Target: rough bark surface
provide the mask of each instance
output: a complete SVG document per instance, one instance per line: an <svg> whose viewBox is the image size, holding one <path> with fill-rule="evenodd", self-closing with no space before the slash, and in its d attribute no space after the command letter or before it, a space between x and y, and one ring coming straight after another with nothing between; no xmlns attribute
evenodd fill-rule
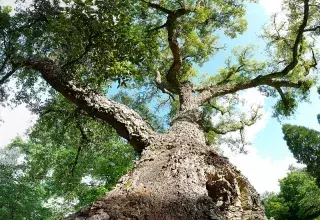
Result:
<svg viewBox="0 0 320 220"><path fill-rule="evenodd" d="M120 179L117 186L105 196L90 206L70 216L65 219L71 220L134 219L152 220L163 219L170 220L203 219L214 220L230 219L234 220L247 219L265 219L264 210L260 203L258 194L243 175L223 157L205 145L205 139L197 124L183 120L175 122L167 134L159 134L154 140L143 152L141 160L136 163L134 170Z"/></svg>

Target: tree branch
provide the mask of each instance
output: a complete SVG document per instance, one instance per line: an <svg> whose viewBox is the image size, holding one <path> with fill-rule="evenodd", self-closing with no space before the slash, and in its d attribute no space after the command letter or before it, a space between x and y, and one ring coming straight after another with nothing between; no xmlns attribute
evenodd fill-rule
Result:
<svg viewBox="0 0 320 220"><path fill-rule="evenodd" d="M290 108L289 105L288 99L286 97L284 93L280 87L276 87L276 89L278 92L285 107L285 108L289 109Z"/></svg>
<svg viewBox="0 0 320 220"><path fill-rule="evenodd" d="M295 68L298 63L299 53L299 47L303 39L303 35L308 22L309 16L309 0L304 0L304 14L302 22L299 27L297 35L295 41L292 51L292 60L282 71L269 74L269 75L271 78L282 77L286 75L292 70Z"/></svg>
<svg viewBox="0 0 320 220"><path fill-rule="evenodd" d="M176 32L175 31L175 23L178 18L191 12L191 10L182 8L177 10L176 10L171 13L168 15L166 24L168 35L168 40L169 46L173 56L173 62L166 76L167 82L173 87L178 87L179 83L178 78L178 74L182 66L182 59L181 52L178 41Z"/></svg>
<svg viewBox="0 0 320 220"><path fill-rule="evenodd" d="M157 77L156 75L155 83L158 89L159 89L164 93L168 94L172 99L173 100L175 100L175 98L173 94L168 90L164 84L161 79L161 74L158 70L157 72Z"/></svg>
<svg viewBox="0 0 320 220"><path fill-rule="evenodd" d="M209 100L208 103L212 108L221 113L221 115L223 115L227 113L227 111L226 111L220 107L215 105Z"/></svg>
<svg viewBox="0 0 320 220"><path fill-rule="evenodd" d="M296 83L288 80L284 80L283 77L284 77L297 66L299 57L299 47L302 41L305 29L308 22L309 12L309 0L304 0L304 12L303 19L298 29L297 35L292 49L292 60L282 71L270 73L270 74L262 76L261 75L253 79L247 81L232 85L214 85L198 90L200 93L198 97L198 101L201 105L206 102L212 98L236 92L242 90L251 88L263 85L266 85L277 88L284 87L289 87L298 88L304 83L300 81Z"/></svg>
<svg viewBox="0 0 320 220"><path fill-rule="evenodd" d="M167 14L172 13L172 11L161 6L157 4L149 2L150 1L141 0L145 3L149 5L148 6L155 9L165 13Z"/></svg>
<svg viewBox="0 0 320 220"><path fill-rule="evenodd" d="M253 115L252 115L250 119L245 120L241 120L238 125L233 124L233 126L229 128L220 129L217 127L211 127L210 130L211 130L217 134L219 134L223 135L228 133L233 132L240 130L244 130L245 127L249 127L253 125L257 120L258 118L259 120L260 115L258 114L258 110L256 110Z"/></svg>
<svg viewBox="0 0 320 220"><path fill-rule="evenodd" d="M77 153L74 161L72 165L72 169L71 172L72 176L74 176L74 172L76 167L78 163L78 161L82 147L85 143L89 142L89 139L82 126L78 120L77 122L77 126L81 134L81 138L80 142L78 146Z"/></svg>
<svg viewBox="0 0 320 220"><path fill-rule="evenodd" d="M304 29L304 32L309 32L318 31L316 30L320 29L320 24L319 26L315 26L311 28Z"/></svg>
<svg viewBox="0 0 320 220"><path fill-rule="evenodd" d="M300 81L296 83L286 80L273 80L269 78L269 75L264 76L259 76L253 79L243 83L239 83L234 85L220 85L212 86L208 88L201 89L198 97L198 101L201 105L202 104L206 102L215 97L223 96L224 95L234 93L239 91L264 85L267 85L273 87L285 87L300 88L304 82Z"/></svg>
<svg viewBox="0 0 320 220"><path fill-rule="evenodd" d="M61 68L57 67L53 61L49 59L46 59L33 57L24 60L23 65L24 67L33 69L40 72L43 78L56 90L69 100L85 111L92 117L97 118L111 125L116 130L119 135L129 141L132 146L134 147L137 152L142 152L144 148L150 144L150 140L155 134L140 116L140 115L131 109L124 105L120 104L108 99L104 96L88 89L80 87L71 81L67 81L63 79L63 73Z"/></svg>
<svg viewBox="0 0 320 220"><path fill-rule="evenodd" d="M221 82L217 83L217 85L221 85L226 83L230 81L228 80L234 75L242 70L242 69L245 65L243 64L241 65L239 65L235 71L232 71L230 70L225 78L225 80L224 78Z"/></svg>
<svg viewBox="0 0 320 220"><path fill-rule="evenodd" d="M16 69L13 69L10 71L0 79L0 85L4 84L8 78L10 78L16 71Z"/></svg>
<svg viewBox="0 0 320 220"><path fill-rule="evenodd" d="M153 28L147 31L150 33L154 31L160 30L161 29L166 28L167 24L168 23L164 23L163 25Z"/></svg>

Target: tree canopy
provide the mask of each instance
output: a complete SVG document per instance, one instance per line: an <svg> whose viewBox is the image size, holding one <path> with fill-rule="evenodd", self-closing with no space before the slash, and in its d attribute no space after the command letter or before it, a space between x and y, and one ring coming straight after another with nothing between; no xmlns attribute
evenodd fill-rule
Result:
<svg viewBox="0 0 320 220"><path fill-rule="evenodd" d="M285 124L282 129L283 129L284 137L290 150L298 161L299 162L307 165L307 170L317 181L317 183L320 187L320 132L316 130L301 126ZM320 113L317 117L318 119L318 123L320 123ZM318 89L318 93L320 94L320 89Z"/></svg>
<svg viewBox="0 0 320 220"><path fill-rule="evenodd" d="M248 112L239 112L238 106L241 102L237 93L245 89L256 88L266 96L277 97L278 101L274 108L274 116L279 117L293 115L299 101L307 99L309 90L316 82L314 75L319 54L315 45L319 34L319 5L316 0L285 0L282 6L286 19L278 22L276 14L270 25L264 29L263 37L267 43L267 60L257 61L254 56L255 49L250 45L239 45L225 62L225 66L217 72L203 76L198 68L225 48L219 44L219 37L235 38L247 29L245 17L247 4L257 2L246 0L190 0L186 1L174 0L151 1L139 0L33 0L28 7L23 6L24 0L17 0L18 6L13 13L10 7L0 6L0 103L27 103L30 110L39 115L37 123L30 131L30 139L26 141L18 139L11 145L20 148L28 164L28 175L35 179L42 179L50 196L63 196L68 199L78 199L79 207L92 202L113 186L118 178L133 167L133 162L154 139L158 135L164 134L174 122L182 119L199 125L206 134L207 144L215 143L221 135L240 130L240 143L244 143L244 128L255 123L261 115L257 106L250 107ZM91 177L92 183L85 182L85 177ZM131 149L130 144L138 154Z"/></svg>
<svg viewBox="0 0 320 220"><path fill-rule="evenodd" d="M315 179L307 173L303 171L295 170L290 173L284 178L280 180L280 194L269 193L265 194L263 199L263 203L265 207L267 217L271 218L272 217L277 220L285 220L289 219L296 220L315 220L320 218L320 188L316 184Z"/></svg>
<svg viewBox="0 0 320 220"><path fill-rule="evenodd" d="M316 178L319 186L320 186L320 135L319 131L318 131L301 126L291 125L287 124L283 126L284 137L290 150L298 161L307 165L307 169L310 174Z"/></svg>
<svg viewBox="0 0 320 220"><path fill-rule="evenodd" d="M277 96L281 99L275 107L275 116L288 115L293 113L298 101L307 97L308 89L316 82L310 74L317 64L318 55L315 44L318 33L318 8L315 0L303 1L284 1L284 11L287 15L287 21L276 21L276 15L273 23L265 29L263 36L268 42L267 54L269 58L264 61L254 60L254 47L242 45L226 61L225 66L216 73L212 73L205 77L198 73L197 66L203 64L224 48L219 42L219 38L225 36L234 38L246 30L247 22L244 18L248 1L241 0L233 1L162 1L158 2L134 1L59 1L35 0L28 9L23 7L16 9L15 15L10 15L10 8L1 6L1 50L2 64L0 70L2 76L1 85L13 78L18 86L17 92L13 100L17 102L27 102L34 111L39 112L57 95L48 85L48 83L65 97L75 103L81 108L80 99L68 96L67 85L77 85L95 92L105 93L116 86L145 93L141 99L155 103L153 106L172 110L171 119L176 118L175 106L179 105L181 109L189 109L182 97L182 87L188 87L195 95L193 105L201 106L204 112L210 111L208 115L217 114L234 115L234 102L227 110L222 107L227 94L233 94L241 90L257 87L267 96ZM253 110L249 116L229 117L222 118L221 122L214 125L209 121L210 117L203 118L207 133L224 134L230 131L240 130L244 127L252 124L258 117L257 111ZM59 88L54 74L46 75L44 67L51 69L67 83ZM2 100L8 99L8 88L1 86ZM149 111L155 110L148 105ZM111 126L118 127L110 122ZM45 96L42 91L47 91Z"/></svg>
<svg viewBox="0 0 320 220"><path fill-rule="evenodd" d="M25 173L27 166L17 160L22 156L18 149L1 149L0 154L0 219L43 219L52 215L51 211L43 205L46 200L46 194L43 187L35 181L30 180L28 175Z"/></svg>

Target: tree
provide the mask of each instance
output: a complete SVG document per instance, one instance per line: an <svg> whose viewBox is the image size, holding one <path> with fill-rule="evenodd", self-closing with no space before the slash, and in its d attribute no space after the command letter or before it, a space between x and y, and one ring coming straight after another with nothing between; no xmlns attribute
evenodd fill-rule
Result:
<svg viewBox="0 0 320 220"><path fill-rule="evenodd" d="M44 207L45 196L46 194L43 188L40 184L35 183L28 180L28 176L24 175L27 166L23 163L19 163L18 159L22 156L17 149L9 149L5 148L0 150L0 218L3 219L17 220L28 219L44 219L47 217L51 216L51 212L49 208Z"/></svg>
<svg viewBox="0 0 320 220"><path fill-rule="evenodd" d="M289 208L285 200L274 193L271 193L266 195L265 194L265 198L262 198L262 202L265 208L265 212L267 217L269 218L273 217L275 219L279 220L284 219L288 219L289 213Z"/></svg>
<svg viewBox="0 0 320 220"><path fill-rule="evenodd" d="M285 124L282 128L284 135L284 139L285 139L290 150L298 161L307 165L307 170L311 175L317 179L317 183L320 187L320 132L303 126L299 126L295 125ZM318 121L320 124L320 115L318 115ZM320 90L317 91L320 93Z"/></svg>
<svg viewBox="0 0 320 220"><path fill-rule="evenodd" d="M76 209L89 204L100 197L117 183L118 179L132 168L133 162L138 156L129 145L119 138L111 128L104 126L77 113L77 109L60 97L51 102L47 103L46 110L30 132L28 142L18 138L11 143L11 146L18 147L23 154L28 166L27 172L30 178L36 181L42 181L49 197L56 197L72 204L77 201Z"/></svg>
<svg viewBox="0 0 320 220"><path fill-rule="evenodd" d="M265 196L263 203L265 207L267 217L273 217L277 220L285 220L289 219L296 220L305 220L312 219L312 220L320 218L320 188L316 184L315 179L307 173L303 171L295 170L290 173L284 178L280 180L280 193L276 194L272 193Z"/></svg>
<svg viewBox="0 0 320 220"><path fill-rule="evenodd" d="M283 127L284 139L285 139L290 150L298 161L307 165L307 171L313 176L317 179L318 186L320 183L320 164L319 166L320 160L320 134L318 131L301 126L285 124Z"/></svg>
<svg viewBox="0 0 320 220"><path fill-rule="evenodd" d="M233 131L239 131L243 143L243 130L254 123L260 116L259 111L252 107L251 112L234 117L234 112L238 110L236 93L249 88L258 88L266 95L281 97L275 108L275 116L287 116L293 113L298 100L305 99L314 81L310 74L317 65L318 54L315 49L315 42L318 36L319 7L316 0L284 1L284 8L287 19L279 24L275 21L265 32L264 36L268 41L269 60L262 62L253 59L253 47L247 46L239 47L218 74L201 77L195 67L202 64L223 48L218 43L218 37L225 36L233 38L245 31L247 23L244 18L247 0L175 1L114 0L94 1L64 0L62 5L58 0L34 0L28 8L21 8L11 15L8 7L2 7L0 25L2 62L0 68L1 99L5 101L8 97L8 87L2 86L10 80L15 80L18 91L12 100L16 102L27 102L31 109L41 114L46 111L49 103L57 99L58 93L75 106L76 112L89 120L94 120L111 127L141 155L133 170L121 178L115 188L102 198L69 218L129 219L264 219L264 211L257 194L246 178L208 144L214 142L218 136ZM123 105L105 94L117 86L123 90L137 91L144 94L141 100L154 102L153 106L135 111L133 106ZM168 116L170 123L160 129L155 128L150 121L150 114L161 107L170 109ZM223 100L233 100L226 109L221 107ZM212 122L212 115L223 115L220 121ZM91 127L83 127L85 132Z"/></svg>

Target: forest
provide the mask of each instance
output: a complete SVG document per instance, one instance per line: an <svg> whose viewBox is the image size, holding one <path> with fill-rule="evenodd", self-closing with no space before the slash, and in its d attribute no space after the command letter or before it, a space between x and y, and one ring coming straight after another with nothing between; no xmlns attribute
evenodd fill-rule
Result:
<svg viewBox="0 0 320 220"><path fill-rule="evenodd" d="M226 220L272 219L279 220L320 220L320 131L311 126L304 126L293 120L287 123L288 118L294 118L302 104L317 102L311 96L319 86L318 73L320 22L320 0L282 0L280 11L267 16L267 22L259 28L258 35L245 34L258 19L252 15L264 0L10 0L0 1L0 117L6 123L1 111L24 106L35 118L24 134L17 135L3 146L5 135L0 134L0 220L23 220L99 220L115 219L168 220ZM279 180L279 190L260 192L254 182L228 158L226 149L240 155L245 154L253 147L247 130L264 120L267 106L271 116L282 129L278 133L286 144L285 148L299 165L291 165ZM265 104L256 104L253 97L242 97L249 90L262 97ZM303 112L306 121L320 121L320 117L311 118L308 112ZM268 145L276 145L276 139L269 133ZM251 167L259 166L253 161L248 161ZM242 36L252 41L248 45ZM280 151L274 150L273 154L280 156Z"/></svg>

